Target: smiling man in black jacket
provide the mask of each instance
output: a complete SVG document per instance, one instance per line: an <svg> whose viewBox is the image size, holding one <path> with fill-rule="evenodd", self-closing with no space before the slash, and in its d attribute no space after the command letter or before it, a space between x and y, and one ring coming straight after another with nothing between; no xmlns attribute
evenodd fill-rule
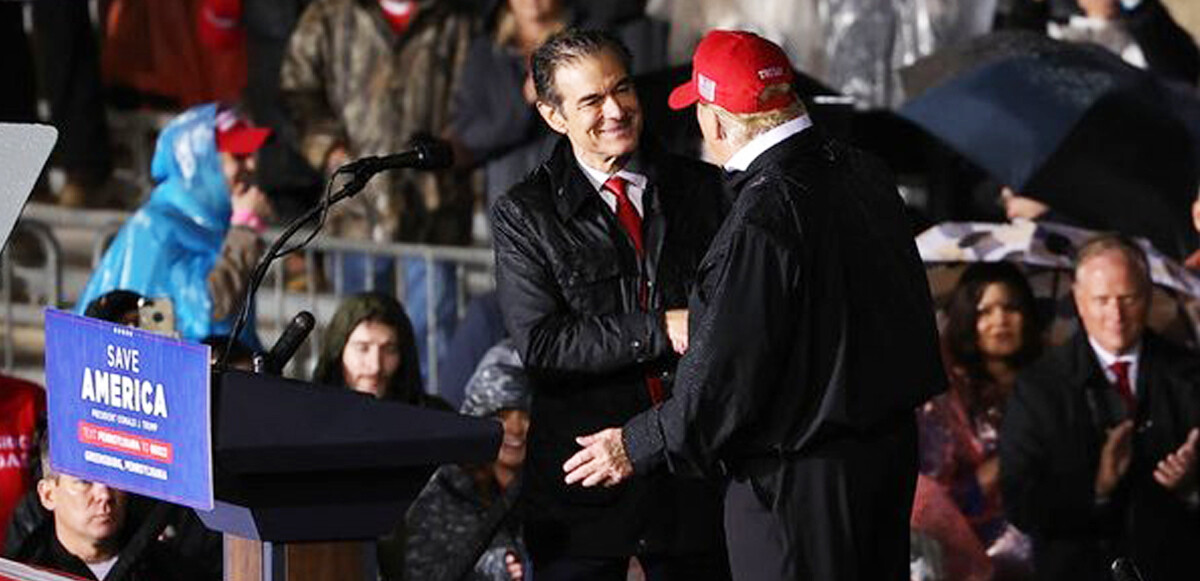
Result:
<svg viewBox="0 0 1200 581"><path fill-rule="evenodd" d="M641 142L642 116L629 73L629 54L621 44L600 32L570 30L553 37L533 54L532 65L540 114L551 129L565 136L545 163L496 202L493 209L498 291L506 324L530 376L533 394L524 481L526 537L538 581L562 579L625 579L631 555L637 557L648 579L727 579L717 484L700 480L685 481L666 474L603 489L588 489L563 483L560 468L577 447L576 436L625 421L667 396L678 351L686 347L686 303L700 259L721 221L723 197L717 168L667 154Z"/></svg>
<svg viewBox="0 0 1200 581"><path fill-rule="evenodd" d="M677 471L727 472L731 477L725 497L725 528L734 579L900 580L908 578L908 525L918 466L913 407L945 388L929 292L900 198L887 172L872 158L826 139L812 123L790 85L794 72L780 48L749 32L712 31L696 47L692 81L673 91L669 104L677 109L697 103L697 117L708 148L731 175L727 184L737 199L702 262L690 306L691 344L681 362L672 398L623 424L580 439L585 447L565 464L566 482L612 486L634 474L653 475L660 464Z"/></svg>
<svg viewBox="0 0 1200 581"><path fill-rule="evenodd" d="M1033 538L1036 579L1107 579L1109 566L1118 557L1131 558L1149 581L1178 581L1200 579L1200 492L1196 471L1200 416L1200 357L1146 330L1152 292L1149 267L1140 246L1120 236L1102 235L1078 248L1073 293L1081 331L1022 372L1007 406L1000 436L1001 488L1008 519Z"/></svg>

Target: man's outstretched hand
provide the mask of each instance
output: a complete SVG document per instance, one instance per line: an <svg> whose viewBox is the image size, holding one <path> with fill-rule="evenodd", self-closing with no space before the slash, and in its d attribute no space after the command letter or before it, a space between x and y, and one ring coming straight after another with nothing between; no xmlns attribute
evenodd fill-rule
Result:
<svg viewBox="0 0 1200 581"><path fill-rule="evenodd" d="M609 428L593 434L575 439L584 448L568 459L563 467L566 484L582 483L585 488L600 485L608 487L616 485L633 475L633 468L625 452L621 428Z"/></svg>

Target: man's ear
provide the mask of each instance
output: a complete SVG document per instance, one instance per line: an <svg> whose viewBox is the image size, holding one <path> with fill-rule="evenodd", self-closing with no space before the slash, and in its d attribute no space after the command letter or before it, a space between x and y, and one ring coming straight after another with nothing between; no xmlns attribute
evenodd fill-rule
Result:
<svg viewBox="0 0 1200 581"><path fill-rule="evenodd" d="M725 130L721 123L720 117L710 109L698 103L695 105L696 111L697 123L701 126L702 134L706 130L713 132L711 136L722 142L725 138Z"/></svg>
<svg viewBox="0 0 1200 581"><path fill-rule="evenodd" d="M54 511L56 505L53 493L58 484L50 478L43 478L38 481L36 489L39 500L43 507L49 511Z"/></svg>
<svg viewBox="0 0 1200 581"><path fill-rule="evenodd" d="M540 114L550 128L556 132L565 135L567 131L567 123L559 108L543 101L537 101L537 108Z"/></svg>
<svg viewBox="0 0 1200 581"><path fill-rule="evenodd" d="M712 115L714 125L718 140L723 142L727 141L729 136L722 119L721 116L713 112Z"/></svg>

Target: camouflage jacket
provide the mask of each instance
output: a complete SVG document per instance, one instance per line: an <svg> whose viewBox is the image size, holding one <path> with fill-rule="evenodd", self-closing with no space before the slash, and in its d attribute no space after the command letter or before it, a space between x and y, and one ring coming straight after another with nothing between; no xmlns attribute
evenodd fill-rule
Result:
<svg viewBox="0 0 1200 581"><path fill-rule="evenodd" d="M422 0L410 28L398 35L390 28L376 0L316 0L307 7L291 37L281 68L281 87L290 113L298 128L303 155L318 169L324 169L332 150L344 146L351 158L401 152L417 134L441 136L449 125L451 96L468 49L475 21L472 16L454 11L446 0ZM473 197L466 175L449 171L419 173L408 170L377 173L360 196L340 203L329 219L332 234L384 242L396 240L445 244L463 244L468 241Z"/></svg>
<svg viewBox="0 0 1200 581"><path fill-rule="evenodd" d="M506 581L510 579L505 563L505 557L510 552L523 561L527 557L518 525L512 515L512 504L519 493L519 484L515 483L490 505L484 503L470 474L459 465L444 465L438 469L410 508L406 518L407 538L404 560L404 580L437 580ZM494 527L496 531L483 548L480 537ZM476 553L480 553L473 565L463 561L473 558Z"/></svg>

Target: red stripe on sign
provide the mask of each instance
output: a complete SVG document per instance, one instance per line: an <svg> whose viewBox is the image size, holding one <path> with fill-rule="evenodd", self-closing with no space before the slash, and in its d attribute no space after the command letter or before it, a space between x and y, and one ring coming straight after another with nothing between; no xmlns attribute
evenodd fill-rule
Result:
<svg viewBox="0 0 1200 581"><path fill-rule="evenodd" d="M81 443L100 447L163 463L169 464L173 463L173 444L151 439L106 427L94 425L81 420L78 425L78 438Z"/></svg>

